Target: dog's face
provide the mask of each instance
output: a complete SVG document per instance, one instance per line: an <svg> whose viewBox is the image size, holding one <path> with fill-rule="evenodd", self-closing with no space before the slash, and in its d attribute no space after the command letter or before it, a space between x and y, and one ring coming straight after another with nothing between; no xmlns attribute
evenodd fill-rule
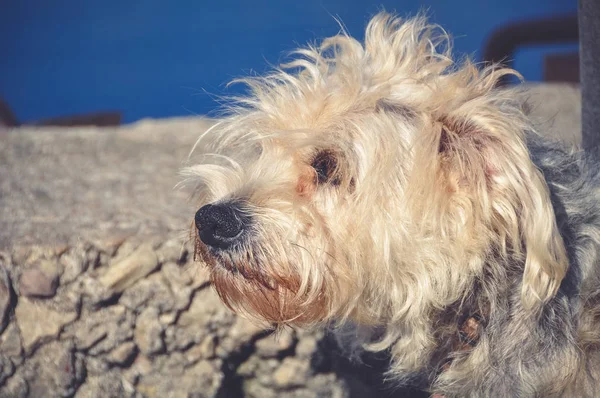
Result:
<svg viewBox="0 0 600 398"><path fill-rule="evenodd" d="M422 18L403 22L381 13L369 23L364 46L344 35L328 39L319 47L300 51L301 58L288 65L297 73L277 71L272 76L245 80L252 92L226 117L200 137L193 152L201 159L184 173L195 184L199 205L194 224L197 253L210 268L213 283L225 303L246 315L276 323L312 324L344 318L371 325L409 324L460 298L491 262L514 261L523 263L523 303L532 307L552 297L563 275L566 261L543 179L530 161L522 133L527 126L512 93L492 90L498 78L509 71L490 68L480 72L471 63L455 70L447 52L439 52L439 38Z"/></svg>
<svg viewBox="0 0 600 398"><path fill-rule="evenodd" d="M257 111L250 116L253 120L226 119L217 128L221 139L228 140L224 147L212 137L207 139L218 147L210 150L225 156L207 155L208 162L194 167L194 172L206 184L202 204L195 217L198 251L211 268L214 284L223 299L234 308L273 322L314 323L355 311L360 289L370 289L377 300L383 284L391 285L378 266L400 260L385 257L403 255L396 250L391 254L389 245L397 246L391 236L399 236L410 222L403 191L406 184L406 169L410 164L409 136L418 133L408 115L387 115L384 110L372 108L342 113L335 111L318 121L313 114L294 126L297 110L291 109L288 115L278 114L281 120L273 121L270 115Z"/></svg>

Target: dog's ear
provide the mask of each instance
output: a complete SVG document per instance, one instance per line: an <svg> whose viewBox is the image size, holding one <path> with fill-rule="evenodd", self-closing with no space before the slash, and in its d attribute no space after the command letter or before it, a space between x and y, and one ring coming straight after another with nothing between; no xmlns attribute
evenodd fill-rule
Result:
<svg viewBox="0 0 600 398"><path fill-rule="evenodd" d="M512 178L522 178L513 187L517 193L519 222L525 257L521 295L524 308L537 312L549 300L555 295L567 271L569 265L563 240L559 232L547 185L541 173L534 165L530 163L530 170Z"/></svg>
<svg viewBox="0 0 600 398"><path fill-rule="evenodd" d="M509 265L520 262L524 264L521 295L524 308L537 313L556 293L569 267L563 240L559 232L547 185L542 174L532 162L525 140L523 130L525 125L519 122L518 116L501 118L481 113L477 117L441 118L435 123L434 136L430 142L431 154L436 158L435 166L438 182L445 186L445 199L459 204L460 211L455 211L454 219L468 211L471 224L482 228L474 232L475 239L488 239L487 244L492 243L497 245L498 254L508 260Z"/></svg>

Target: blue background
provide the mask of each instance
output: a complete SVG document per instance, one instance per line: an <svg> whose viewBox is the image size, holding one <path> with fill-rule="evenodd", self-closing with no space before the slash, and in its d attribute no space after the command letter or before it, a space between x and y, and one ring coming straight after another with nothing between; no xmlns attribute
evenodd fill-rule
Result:
<svg viewBox="0 0 600 398"><path fill-rule="evenodd" d="M504 23L536 17L576 12L577 0L429 0L379 1L305 0L301 1L165 0L0 0L0 96L6 100L21 121L78 113L106 110L122 110L127 122L146 117L162 117L211 113L218 105L217 97L237 92L237 88L225 88L225 83L233 78L267 70L267 63L276 64L284 59L285 52L312 40L336 34L339 28L332 16L340 18L353 36L361 39L368 17L383 8L406 16L428 8L433 21L441 24L455 37L455 52L471 54L476 60L491 31ZM541 80L543 54L549 48L526 48L517 53L515 66L530 80ZM556 50L576 50L574 46L552 48Z"/></svg>

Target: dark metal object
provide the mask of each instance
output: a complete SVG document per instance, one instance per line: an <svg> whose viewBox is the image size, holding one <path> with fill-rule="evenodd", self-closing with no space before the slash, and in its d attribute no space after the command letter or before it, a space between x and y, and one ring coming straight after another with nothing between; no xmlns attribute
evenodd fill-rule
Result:
<svg viewBox="0 0 600 398"><path fill-rule="evenodd" d="M580 44L580 66L582 101L582 145L588 151L597 151L600 147L600 1L596 0L579 0L579 22Z"/></svg>
<svg viewBox="0 0 600 398"><path fill-rule="evenodd" d="M43 125L46 126L98 126L102 127L109 126L116 126L121 124L122 116L121 112L115 111L113 112L101 112L76 115L55 117L48 119L44 119L34 122L25 124Z"/></svg>
<svg viewBox="0 0 600 398"><path fill-rule="evenodd" d="M549 54L544 57L543 81L547 82L565 82L577 84L580 82L579 55L576 51L572 53Z"/></svg>
<svg viewBox="0 0 600 398"><path fill-rule="evenodd" d="M507 25L499 28L493 32L486 45L483 52L483 58L485 62L502 63L510 67L512 63L515 53L519 47L529 45L537 45L577 42L579 35L577 15L553 17L539 20L532 20L513 23ZM510 81L503 79L500 84L506 84Z"/></svg>
<svg viewBox="0 0 600 398"><path fill-rule="evenodd" d="M99 112L93 113L62 116L27 122L20 122L12 111L8 104L0 98L0 126L13 127L21 125L54 126L70 127L75 126L98 126L102 127L109 126L117 126L121 124L122 120L122 113L118 111Z"/></svg>

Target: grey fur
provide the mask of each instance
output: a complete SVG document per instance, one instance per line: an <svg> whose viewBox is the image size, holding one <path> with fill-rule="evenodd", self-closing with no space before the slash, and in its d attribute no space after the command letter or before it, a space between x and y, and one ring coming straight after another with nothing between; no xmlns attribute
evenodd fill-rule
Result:
<svg viewBox="0 0 600 398"><path fill-rule="evenodd" d="M440 334L441 353L433 355L429 367L417 375L406 375L403 379L404 383L420 382L423 387L446 396L508 397L559 396L600 397L600 265L598 255L600 244L600 162L595 154L565 151L558 145L533 135L527 138L532 161L542 172L547 182L560 231L566 246L570 263L568 271L556 296L545 307L539 318L533 319L525 316L520 304L521 270L510 263L504 268L491 268L489 274L474 285L472 296L454 308L441 311L438 320L446 319L448 330L456 332L462 315L480 312L486 304L490 309L485 326L481 327L479 340L474 348L463 353L452 353L450 348L444 348L441 342L448 339L448 334ZM457 356L451 369L446 372L441 368L448 355ZM447 382L446 373L452 373L452 382ZM441 321L437 328L443 329Z"/></svg>

